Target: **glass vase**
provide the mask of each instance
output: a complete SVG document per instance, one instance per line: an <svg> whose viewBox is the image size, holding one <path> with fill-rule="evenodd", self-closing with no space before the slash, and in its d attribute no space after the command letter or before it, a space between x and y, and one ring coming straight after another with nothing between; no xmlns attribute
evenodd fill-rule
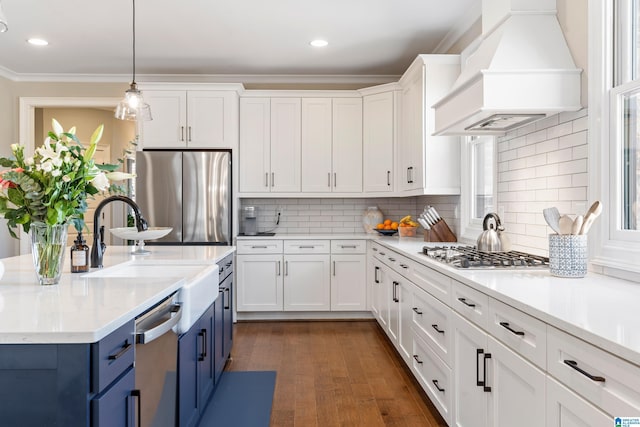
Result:
<svg viewBox="0 0 640 427"><path fill-rule="evenodd" d="M53 226L43 223L32 223L30 227L33 260L36 272L40 285L55 285L59 283L61 277L66 246L67 238L67 224L58 224Z"/></svg>

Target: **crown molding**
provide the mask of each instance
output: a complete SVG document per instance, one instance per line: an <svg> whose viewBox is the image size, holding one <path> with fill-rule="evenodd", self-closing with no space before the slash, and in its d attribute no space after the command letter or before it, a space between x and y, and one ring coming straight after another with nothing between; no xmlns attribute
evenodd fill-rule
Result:
<svg viewBox="0 0 640 427"><path fill-rule="evenodd" d="M382 84L397 81L400 76L396 75L306 75L284 74L265 75L257 74L138 74L136 80L140 82L177 82L212 83L273 84ZM128 84L131 74L56 74L34 73L17 73L0 65L0 76L16 82L64 82L83 83L87 82L96 83L119 83Z"/></svg>
<svg viewBox="0 0 640 427"><path fill-rule="evenodd" d="M482 2L474 2L464 15L454 22L457 24L451 28L445 36L435 48L432 53L448 53L449 49L467 32L476 21L482 17Z"/></svg>

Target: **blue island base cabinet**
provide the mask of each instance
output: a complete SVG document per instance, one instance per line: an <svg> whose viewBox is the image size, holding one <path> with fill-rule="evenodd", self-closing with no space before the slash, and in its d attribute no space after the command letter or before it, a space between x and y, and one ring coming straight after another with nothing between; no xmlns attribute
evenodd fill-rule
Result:
<svg viewBox="0 0 640 427"><path fill-rule="evenodd" d="M130 426L134 411L132 396L135 378L133 341L134 325L132 320L96 344L0 344L0 424L4 427L40 427L44 426L77 427L121 427Z"/></svg>

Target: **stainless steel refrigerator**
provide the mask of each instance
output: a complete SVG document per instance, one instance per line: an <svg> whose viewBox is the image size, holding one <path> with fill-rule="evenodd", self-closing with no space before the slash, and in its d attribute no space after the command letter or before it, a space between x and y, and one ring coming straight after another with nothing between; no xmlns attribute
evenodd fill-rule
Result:
<svg viewBox="0 0 640 427"><path fill-rule="evenodd" d="M172 232L163 238L150 242L150 244L196 245L201 244L211 244L230 245L231 238L231 153L227 151L186 151L147 150L136 153L136 172L135 199L150 226L166 226L173 227Z"/></svg>

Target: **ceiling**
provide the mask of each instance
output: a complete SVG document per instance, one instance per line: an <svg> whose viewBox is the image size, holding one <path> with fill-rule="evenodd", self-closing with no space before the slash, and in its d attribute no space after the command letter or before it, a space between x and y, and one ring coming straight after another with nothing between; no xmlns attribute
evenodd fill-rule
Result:
<svg viewBox="0 0 640 427"><path fill-rule="evenodd" d="M325 0L312 2L308 0L136 0L136 75L275 75L380 76L401 75L418 53L432 53L449 33L465 24L466 28L480 16L480 0ZM52 75L130 75L132 68L132 0L0 0L8 22L9 31L0 35L0 74L26 79ZM48 39L50 46L36 47L25 43L30 36ZM323 48L312 48L308 42L315 38L327 39L330 45Z"/></svg>

